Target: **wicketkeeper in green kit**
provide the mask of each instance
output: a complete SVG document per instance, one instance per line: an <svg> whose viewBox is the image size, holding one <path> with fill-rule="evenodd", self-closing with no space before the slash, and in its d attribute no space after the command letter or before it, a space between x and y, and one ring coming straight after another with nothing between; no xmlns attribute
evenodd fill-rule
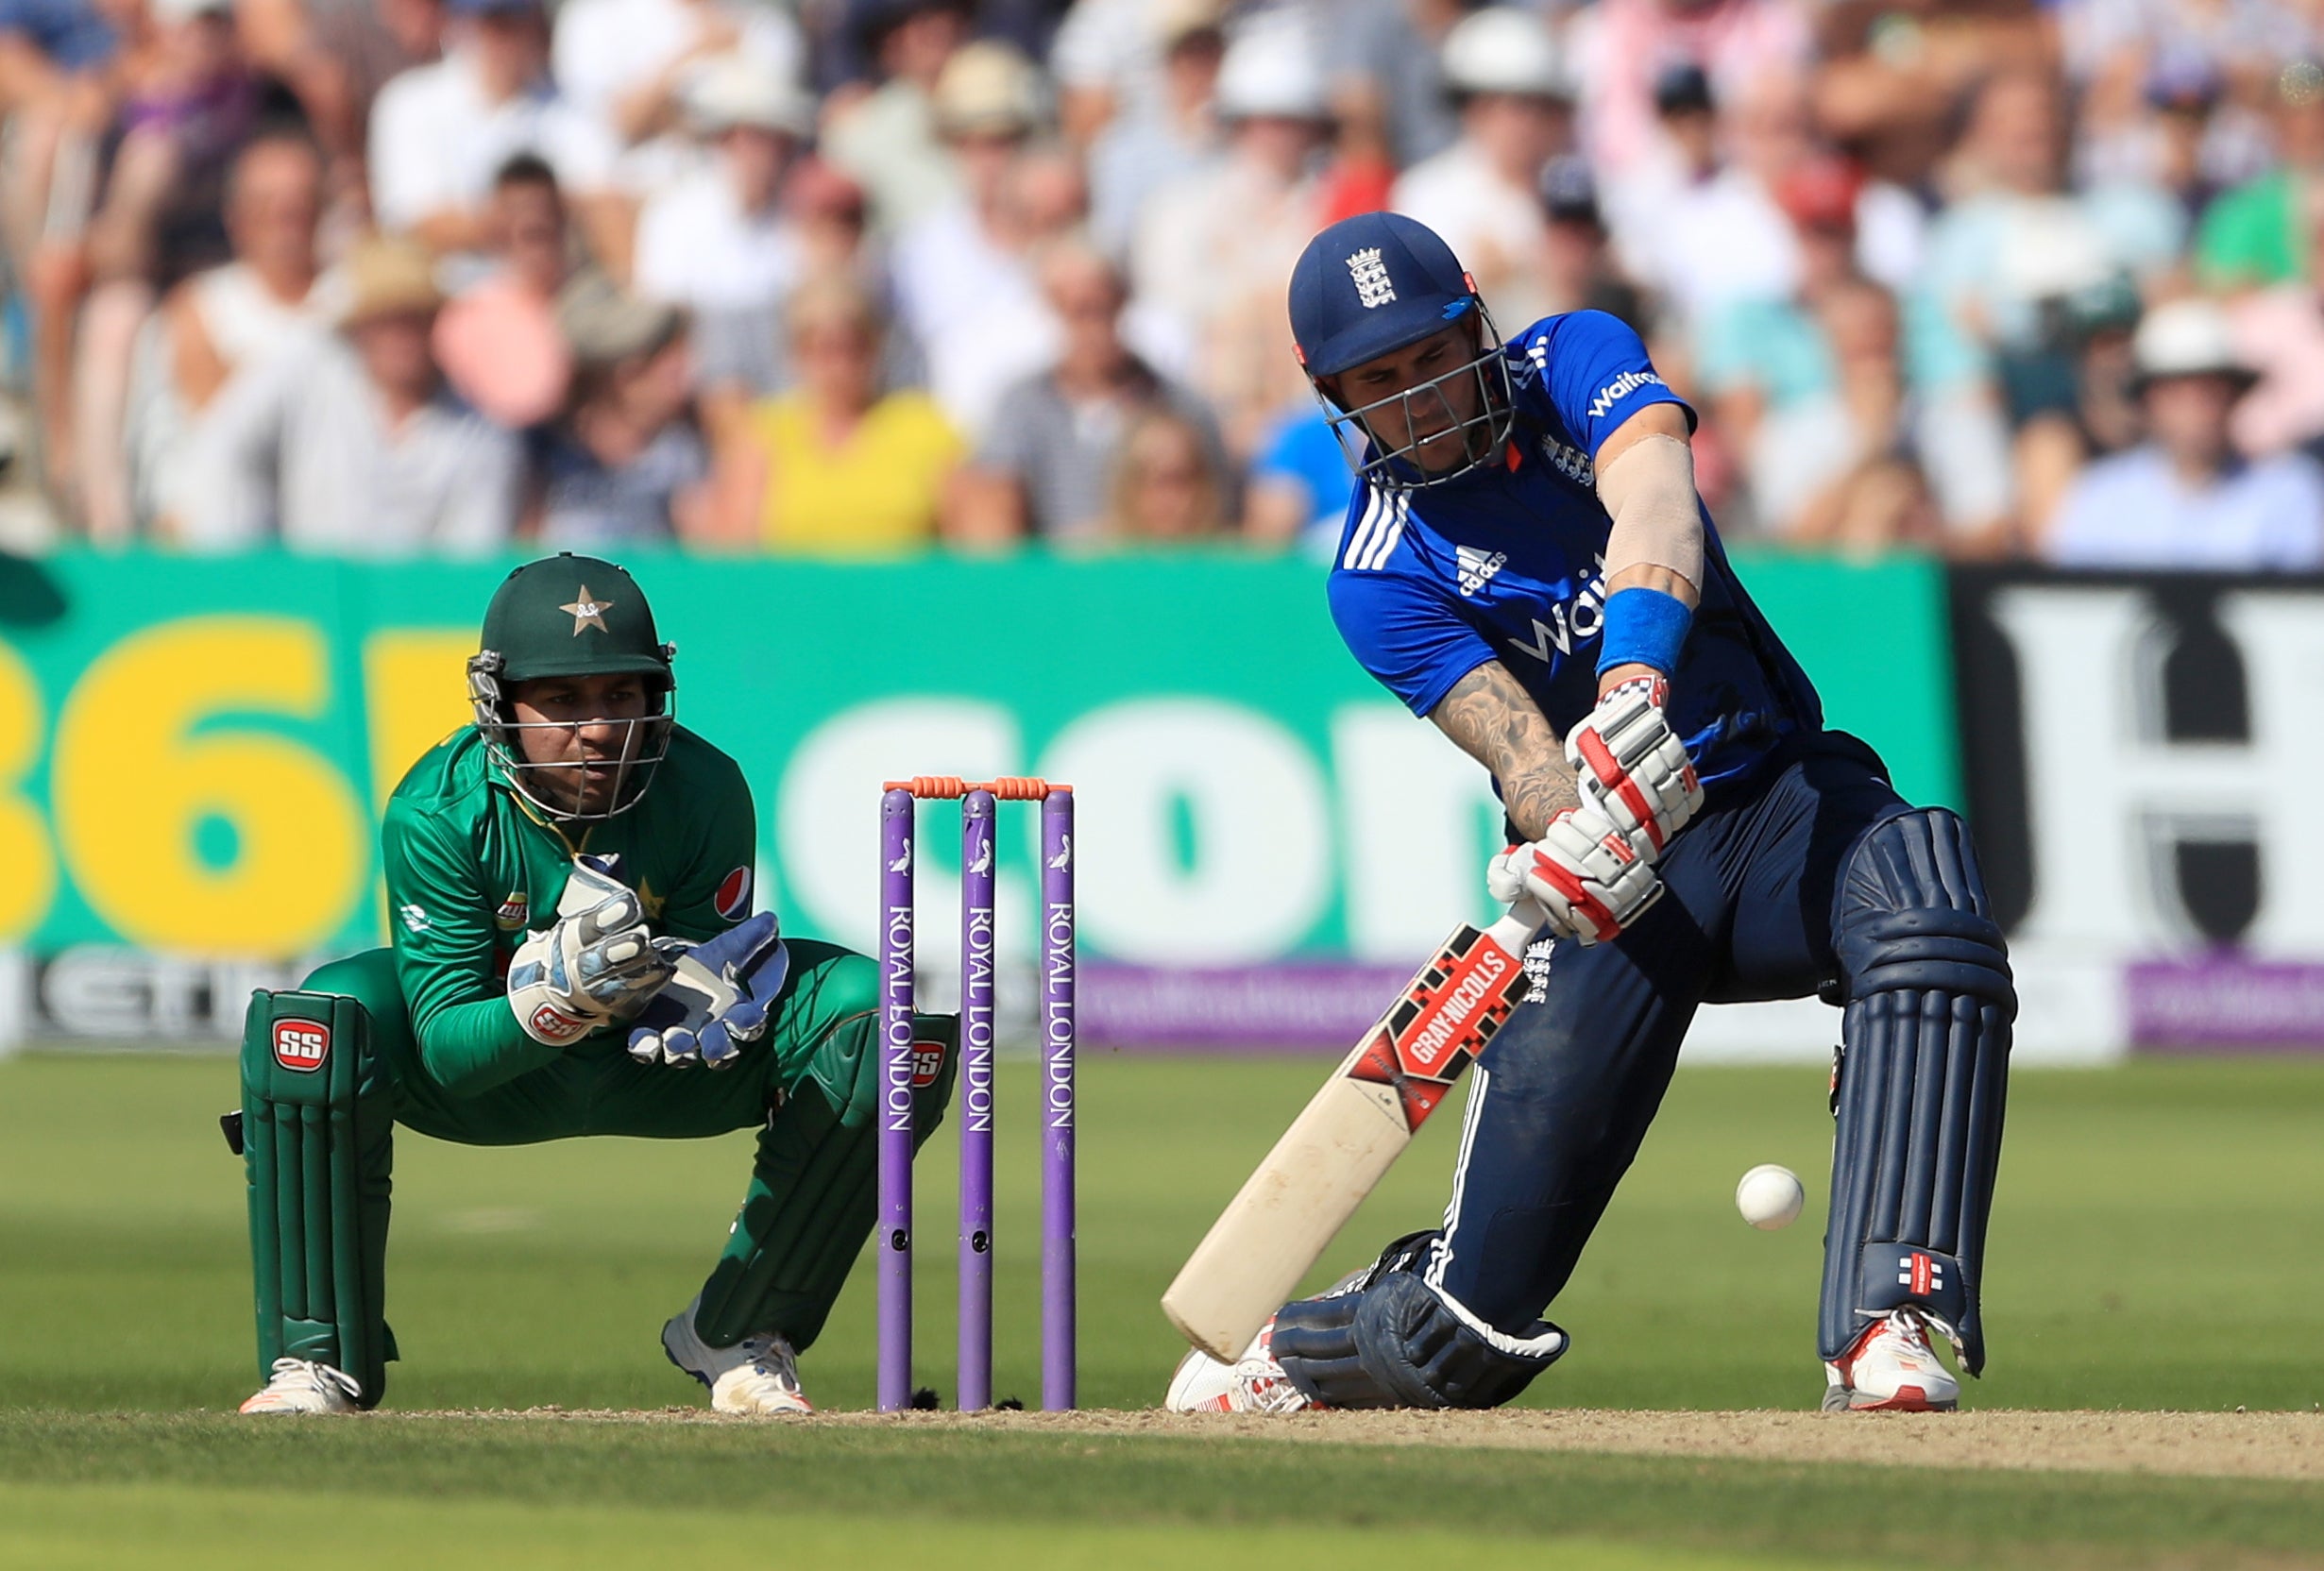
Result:
<svg viewBox="0 0 2324 1571"><path fill-rule="evenodd" d="M517 568L493 596L467 677L476 718L413 767L386 806L382 839L393 945L321 967L297 990L255 995L243 1040L240 1139L247 1171L262 1377L244 1412L346 1411L377 1404L396 1348L382 1310L394 1125L467 1144L513 1144L587 1135L699 1138L758 1126L757 1156L739 1214L707 1281L661 1333L670 1360L708 1386L716 1410L750 1415L809 1411L794 1360L819 1334L874 1219L879 990L874 961L827 943L778 937L774 914L751 915L755 828L751 794L736 763L674 720L673 647L661 642L643 592L619 566L568 553ZM915 1123L924 1140L940 1118L953 1081L957 1022L927 1016L916 1022Z"/></svg>

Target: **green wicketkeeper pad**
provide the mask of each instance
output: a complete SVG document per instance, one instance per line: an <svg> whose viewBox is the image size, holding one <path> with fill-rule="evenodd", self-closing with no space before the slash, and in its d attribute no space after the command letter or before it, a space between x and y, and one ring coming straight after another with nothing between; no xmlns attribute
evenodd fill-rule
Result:
<svg viewBox="0 0 2324 1571"><path fill-rule="evenodd" d="M360 1382L362 1407L375 1406L383 1392L386 1362L398 1357L383 1317L383 1267L389 1210L392 1105L371 1061L368 1014L360 1001L341 994L256 991L246 1018L240 1063L245 1102L242 1123L255 1283L260 1378L263 1383L276 1358L292 1357L330 1364Z"/></svg>

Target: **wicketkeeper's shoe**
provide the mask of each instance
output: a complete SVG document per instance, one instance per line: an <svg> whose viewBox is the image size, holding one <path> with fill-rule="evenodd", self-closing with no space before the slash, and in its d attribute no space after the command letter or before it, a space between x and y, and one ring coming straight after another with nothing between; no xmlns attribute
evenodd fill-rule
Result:
<svg viewBox="0 0 2324 1571"><path fill-rule="evenodd" d="M675 1366L697 1378L709 1389L714 1411L744 1416L811 1414L814 1411L801 1390L794 1350L783 1336L772 1332L751 1335L730 1348L713 1348L701 1340L693 1323L700 1303L699 1297L665 1325L661 1337L667 1356Z"/></svg>
<svg viewBox="0 0 2324 1571"><path fill-rule="evenodd" d="M267 1385L240 1405L239 1411L246 1414L299 1413L346 1413L357 1411L361 1394L359 1381L328 1364L293 1358L275 1360Z"/></svg>
<svg viewBox="0 0 2324 1571"><path fill-rule="evenodd" d="M1903 1308L1869 1326L1836 1362L1826 1362L1827 1387L1822 1407L1827 1411L1948 1411L1956 1410L1960 1390L1957 1378L1942 1367L1931 1347L1921 1314Z"/></svg>
<svg viewBox="0 0 2324 1571"><path fill-rule="evenodd" d="M1271 1317L1239 1360L1230 1365L1198 1349L1189 1351L1175 1371L1164 1402L1169 1411L1182 1412L1243 1412L1285 1413L1320 1407L1294 1386L1270 1352L1274 1321Z"/></svg>

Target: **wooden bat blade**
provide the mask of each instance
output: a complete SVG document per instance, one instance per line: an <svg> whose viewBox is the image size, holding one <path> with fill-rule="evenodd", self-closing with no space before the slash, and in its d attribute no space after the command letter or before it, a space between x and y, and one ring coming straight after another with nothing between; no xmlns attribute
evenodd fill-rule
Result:
<svg viewBox="0 0 2324 1571"><path fill-rule="evenodd" d="M1454 933L1331 1076L1243 1186L1196 1249L1161 1302L1165 1314L1192 1343L1224 1361L1237 1360L1267 1318L1279 1309L1512 1010L1524 982L1521 952L1540 918L1522 906L1484 931L1465 924Z"/></svg>

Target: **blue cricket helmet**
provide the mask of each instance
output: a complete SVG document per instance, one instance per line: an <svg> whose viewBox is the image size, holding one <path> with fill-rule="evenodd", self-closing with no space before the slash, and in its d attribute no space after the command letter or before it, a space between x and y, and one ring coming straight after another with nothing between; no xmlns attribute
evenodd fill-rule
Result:
<svg viewBox="0 0 2324 1571"><path fill-rule="evenodd" d="M1329 377L1428 336L1480 305L1472 281L1444 240L1426 226L1403 215L1381 211L1344 219L1320 231L1309 243L1294 268L1289 292L1290 324L1303 365L1311 377Z"/></svg>
<svg viewBox="0 0 2324 1571"><path fill-rule="evenodd" d="M1403 491L1455 479L1499 459L1510 427L1514 401L1510 369L1489 313L1449 245L1426 226L1397 213L1374 211L1331 225L1311 240L1294 269L1289 295L1290 318L1298 353L1347 461L1357 476L1374 487ZM1396 387L1366 402L1343 402L1322 383L1368 361L1418 343L1460 321L1470 326L1468 359L1416 383Z"/></svg>

